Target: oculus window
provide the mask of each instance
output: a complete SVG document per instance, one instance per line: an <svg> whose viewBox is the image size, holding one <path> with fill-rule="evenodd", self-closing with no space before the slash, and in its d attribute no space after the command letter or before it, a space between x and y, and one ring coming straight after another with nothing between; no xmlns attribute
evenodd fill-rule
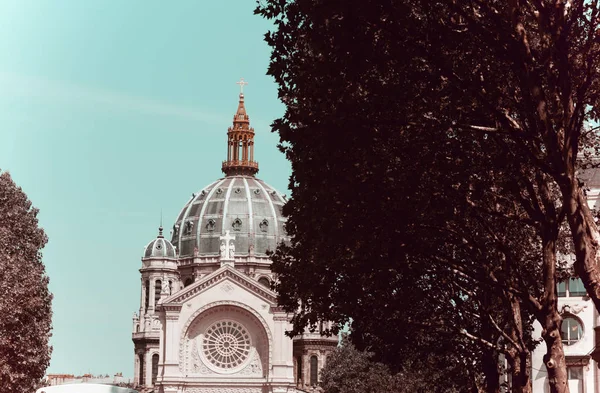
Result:
<svg viewBox="0 0 600 393"><path fill-rule="evenodd" d="M564 345L573 345L581 339L583 331L582 326L579 320L570 316L566 316L563 320L561 324L561 338Z"/></svg>

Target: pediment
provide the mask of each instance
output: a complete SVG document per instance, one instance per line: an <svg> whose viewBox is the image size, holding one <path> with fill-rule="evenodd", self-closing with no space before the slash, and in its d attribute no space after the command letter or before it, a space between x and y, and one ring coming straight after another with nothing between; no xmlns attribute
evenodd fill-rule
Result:
<svg viewBox="0 0 600 393"><path fill-rule="evenodd" d="M230 281L233 285L241 287L274 306L277 302L277 295L273 292L249 277L229 266L224 266L187 287L165 299L162 303L163 306L178 305L183 303L220 284L225 281Z"/></svg>

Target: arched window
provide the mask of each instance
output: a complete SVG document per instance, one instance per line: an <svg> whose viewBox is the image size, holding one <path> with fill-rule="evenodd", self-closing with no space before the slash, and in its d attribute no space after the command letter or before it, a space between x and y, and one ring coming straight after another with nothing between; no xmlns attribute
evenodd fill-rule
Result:
<svg viewBox="0 0 600 393"><path fill-rule="evenodd" d="M269 289L271 288L270 282L268 278L264 277L261 277L258 281L259 283Z"/></svg>
<svg viewBox="0 0 600 393"><path fill-rule="evenodd" d="M160 280L157 280L155 283L155 303L154 301L155 307L160 299L162 284Z"/></svg>
<svg viewBox="0 0 600 393"><path fill-rule="evenodd" d="M169 295L173 294L173 289L172 282L173 281L169 280Z"/></svg>
<svg viewBox="0 0 600 393"><path fill-rule="evenodd" d="M154 354L152 357L152 384L154 385L156 381L158 373L159 356L158 354Z"/></svg>
<svg viewBox="0 0 600 393"><path fill-rule="evenodd" d="M187 278L185 281L184 286L186 287L192 284L193 282L192 278Z"/></svg>
<svg viewBox="0 0 600 393"><path fill-rule="evenodd" d="M297 378L296 382L299 384L302 383L303 378L302 373L302 357L300 356L301 357L297 357Z"/></svg>
<svg viewBox="0 0 600 393"><path fill-rule="evenodd" d="M318 361L317 356L313 355L310 359L310 386L316 386L318 383Z"/></svg>
<svg viewBox="0 0 600 393"><path fill-rule="evenodd" d="M583 331L581 323L574 317L568 316L563 319L561 326L561 337L563 344L568 345L574 344L580 340L582 336Z"/></svg>
<svg viewBox="0 0 600 393"><path fill-rule="evenodd" d="M149 302L150 296L149 298L150 288L149 282L147 279L145 282L145 305L144 310L146 313L149 306Z"/></svg>
<svg viewBox="0 0 600 393"><path fill-rule="evenodd" d="M145 385L145 380L144 378L145 370L144 358L143 354L140 354L139 357L139 385Z"/></svg>

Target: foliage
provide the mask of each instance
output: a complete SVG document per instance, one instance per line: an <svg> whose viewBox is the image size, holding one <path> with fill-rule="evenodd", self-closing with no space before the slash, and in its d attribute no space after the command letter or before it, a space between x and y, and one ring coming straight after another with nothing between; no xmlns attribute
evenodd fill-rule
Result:
<svg viewBox="0 0 600 393"><path fill-rule="evenodd" d="M418 359L410 358L407 368L404 372L394 374L385 364L374 361L372 353L357 350L350 342L343 342L328 358L327 362L321 373L321 387L325 393L378 393L382 392L399 393L441 392L448 393L475 391L476 387L473 376L457 374L450 380L446 379L447 375L441 372L446 366L440 368L440 358L434 351L429 357ZM444 357L443 361L452 360Z"/></svg>
<svg viewBox="0 0 600 393"><path fill-rule="evenodd" d="M329 355L327 363L321 372L321 386L326 393L371 393L384 392L397 393L401 392L395 382L394 377L387 366L381 363L373 362L369 353L358 351L349 343L338 348Z"/></svg>
<svg viewBox="0 0 600 393"><path fill-rule="evenodd" d="M49 364L51 349L48 344L51 328L51 302L52 296L48 290L48 280L42 260L41 250L47 242L47 238L42 229L38 227L37 209L33 208L25 193L15 185L8 173L4 172L0 176L0 366L0 384L3 392L11 393L32 392L43 376Z"/></svg>
<svg viewBox="0 0 600 393"><path fill-rule="evenodd" d="M576 171L578 153L588 158L598 152L598 134L584 126L598 117L600 47L598 30L600 10L597 1L462 1L448 0L362 1L266 0L257 9L257 13L274 20L277 29L265 37L273 49L269 72L279 85L279 96L286 105L286 114L272 125L281 137L281 147L292 164L292 199L285 207L292 243L280 246L273 258L281 304L294 313L295 333L325 318L342 325L352 319L352 339L362 349L372 344L377 358L400 368L398 354L428 336L403 335L399 326L422 324L446 334L461 332L480 344L522 359L533 346L528 337L534 316L542 324L548 353L544 360L555 382L566 379L564 357L558 333L561 318L556 309L555 279L567 273L557 255L561 225L566 218L570 233L563 240L576 254L575 272L581 277L596 307L600 309L600 235L587 205ZM495 346L500 335L511 348ZM478 351L470 347L467 352L474 360Z"/></svg>

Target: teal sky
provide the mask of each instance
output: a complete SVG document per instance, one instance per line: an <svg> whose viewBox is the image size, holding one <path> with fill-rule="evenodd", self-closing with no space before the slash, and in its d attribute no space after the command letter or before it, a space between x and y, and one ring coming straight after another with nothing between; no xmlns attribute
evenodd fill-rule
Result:
<svg viewBox="0 0 600 393"><path fill-rule="evenodd" d="M162 208L165 228L170 228L178 212L193 193L221 176L220 165L226 153L226 132L237 107L239 88L235 83L242 76L250 83L245 89L246 107L256 134L255 156L260 166L259 177L286 194L290 165L276 147L279 136L270 132L269 124L285 110L278 100L275 82L266 75L270 51L262 36L273 26L252 13L256 3L252 0L195 1L119 0L4 0L0 2L0 170L9 172L40 211L39 219L50 240L43 253L53 295L53 352L49 373L133 374L132 314L139 308L141 255L143 247L156 236Z"/></svg>

